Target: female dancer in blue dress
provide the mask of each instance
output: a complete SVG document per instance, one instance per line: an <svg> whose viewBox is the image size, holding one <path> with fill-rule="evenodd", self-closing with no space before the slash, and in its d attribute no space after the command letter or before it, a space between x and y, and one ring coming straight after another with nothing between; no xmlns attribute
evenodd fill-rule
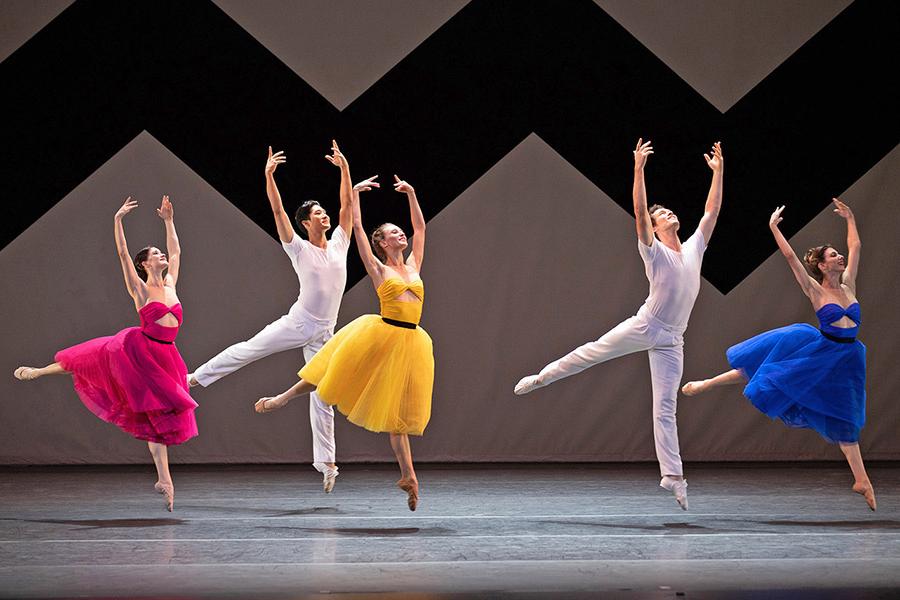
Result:
<svg viewBox="0 0 900 600"><path fill-rule="evenodd" d="M802 263L778 228L784 206L775 210L771 216L769 226L798 283L813 305L820 325L818 330L808 324L796 324L763 333L729 348L726 356L733 369L709 379L689 382L681 390L690 397L714 387L746 382L744 393L754 406L772 418L779 418L789 426L813 429L830 442L839 444L854 475L853 491L864 496L869 507L874 511L876 504L873 488L865 469L858 444L859 432L865 421L865 346L855 338L861 321L860 306L856 297L856 281L861 245L853 213L847 205L835 198L833 211L846 220L848 255L846 259L833 246L826 244L808 250Z"/></svg>

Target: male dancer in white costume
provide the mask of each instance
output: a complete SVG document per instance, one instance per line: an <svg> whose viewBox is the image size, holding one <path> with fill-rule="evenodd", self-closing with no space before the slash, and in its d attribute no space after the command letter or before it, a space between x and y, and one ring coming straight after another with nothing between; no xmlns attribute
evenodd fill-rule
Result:
<svg viewBox="0 0 900 600"><path fill-rule="evenodd" d="M205 387L250 363L275 353L302 347L305 360L309 361L333 334L347 276L346 264L352 229L352 187L348 165L333 142L333 154L325 158L341 169L339 226L329 241L325 235L331 224L325 209L315 201L305 201L294 216L298 227L306 233L307 240L297 235L285 211L274 178L274 171L287 160L282 151L273 154L270 146L265 171L267 195L272 208L280 241L296 272L300 283L300 295L286 315L271 323L250 339L230 346L188 375L191 386L199 384ZM323 474L323 489L327 494L332 491L338 472L336 464L333 408L319 399L315 391L310 396L310 419L313 441L314 467Z"/></svg>
<svg viewBox="0 0 900 600"><path fill-rule="evenodd" d="M603 362L635 352L648 351L651 373L653 400L654 440L662 477L660 486L672 492L682 509L688 510L687 483L684 477L677 432L676 415L677 393L683 369L683 335L699 290L702 258L716 223L722 199L724 161L720 143L714 144L710 155L703 155L713 173L704 213L696 232L682 244L678 238L679 221L672 211L656 204L648 208L644 178L644 168L649 155L653 153L651 143L639 140L634 151L634 166L633 203L638 240L638 248L650 285L649 296L636 315L624 321L597 340L585 344L543 368L539 374L525 377L519 381L514 390L519 396Z"/></svg>

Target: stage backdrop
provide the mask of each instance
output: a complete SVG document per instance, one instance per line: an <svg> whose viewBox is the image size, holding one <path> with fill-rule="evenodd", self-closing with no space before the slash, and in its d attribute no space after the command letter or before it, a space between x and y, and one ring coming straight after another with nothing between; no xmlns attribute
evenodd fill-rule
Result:
<svg viewBox="0 0 900 600"><path fill-rule="evenodd" d="M148 462L146 447L89 414L64 376L23 384L10 376L15 366L47 364L57 349L137 323L114 253L112 216L128 194L142 203L124 222L131 250L164 243L163 226L154 211L163 193L172 196L183 252L179 295L186 314L178 345L190 369L282 315L298 295L296 278L278 242L264 190L265 146L271 143L289 155L277 175L288 211L310 196L321 200L336 219L338 171L323 159L333 135L342 141L357 180L378 172L386 184L395 171L415 185L428 219L423 326L435 340L436 375L432 422L413 450L420 461L653 461L649 371L645 353L618 359L524 397L511 394L517 380L634 314L648 292L630 212L631 150L638 135L654 139L656 150L647 167L649 197L678 211L686 238L701 216L710 174L701 154L722 138L726 157L724 212L707 251L702 288L685 339L685 381L726 370L725 348L762 330L815 318L768 233L768 214L786 203L784 228L797 252L823 242L846 248L844 222L830 211L830 196L839 194L857 214L863 242L858 288L864 316L861 338L868 347L868 421L861 440L864 457L900 459L900 379L895 336L900 320L894 307L900 175L895 91L861 75L860 59L889 73L896 48L897 10L891 3L805 2L464 2L258 2L177 3L11 2L0 4L0 77L5 91L2 153L7 214L2 225L0 352L0 464ZM292 384L303 359L297 350L266 358L206 388L194 388L201 436L172 451L173 462L303 462L312 459L306 400L297 400L279 413L256 415L251 404ZM679 429L685 461L841 459L840 452L810 432L789 430L755 411L735 387L679 401ZM336 417L339 462L393 460L386 437L360 430ZM339 326L378 306L353 249ZM391 219L408 228L404 198L386 188L362 199L367 226Z"/></svg>

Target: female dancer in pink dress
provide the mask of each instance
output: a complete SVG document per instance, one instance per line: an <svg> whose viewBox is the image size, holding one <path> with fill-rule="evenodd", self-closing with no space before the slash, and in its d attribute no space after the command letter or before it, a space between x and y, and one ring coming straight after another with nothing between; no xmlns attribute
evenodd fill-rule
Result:
<svg viewBox="0 0 900 600"><path fill-rule="evenodd" d="M13 374L20 380L31 380L46 375L72 374L75 389L85 406L97 416L139 439L147 441L159 477L154 489L165 496L167 509L172 512L174 503L174 488L168 465L167 446L182 443L198 434L194 411L197 406L188 391L186 366L174 343L183 318L175 287L180 268L180 248L174 225L172 203L164 195L157 215L165 222L168 256L155 247L142 248L132 260L127 247L122 219L138 205L129 196L115 215L115 240L127 290L134 300L142 324L121 331L115 335L93 339L55 353L55 362L42 368L18 367Z"/></svg>

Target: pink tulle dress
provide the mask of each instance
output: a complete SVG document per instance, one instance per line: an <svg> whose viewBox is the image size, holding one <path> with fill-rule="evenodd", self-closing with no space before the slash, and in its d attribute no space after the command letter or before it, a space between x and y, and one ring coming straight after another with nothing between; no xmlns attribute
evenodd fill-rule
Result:
<svg viewBox="0 0 900 600"><path fill-rule="evenodd" d="M183 320L181 303L170 306L154 300L139 310L141 325L122 330L115 335L93 339L57 352L54 359L73 376L75 390L86 407L103 420L113 424L138 439L169 445L182 443L198 434L194 411L197 405L190 396L186 380L187 368L174 343L179 328L160 325L156 321L169 313L175 316L180 327Z"/></svg>

